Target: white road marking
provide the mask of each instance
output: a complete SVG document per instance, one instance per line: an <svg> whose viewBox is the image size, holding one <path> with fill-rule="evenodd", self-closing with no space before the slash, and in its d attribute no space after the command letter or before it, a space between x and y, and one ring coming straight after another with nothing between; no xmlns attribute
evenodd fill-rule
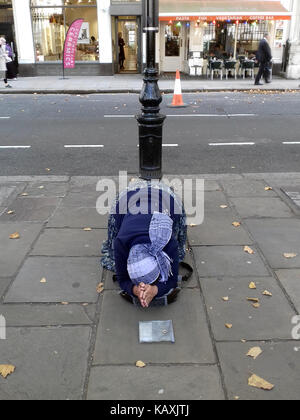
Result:
<svg viewBox="0 0 300 420"><path fill-rule="evenodd" d="M300 144L299 140L298 142L284 142L281 144L288 145L300 145Z"/></svg>
<svg viewBox="0 0 300 420"><path fill-rule="evenodd" d="M179 144L162 144L163 147L179 147ZM136 146L139 147L139 144Z"/></svg>
<svg viewBox="0 0 300 420"><path fill-rule="evenodd" d="M245 145L250 146L255 145L255 143L253 142L237 142L235 143L209 143L209 146L247 146Z"/></svg>
<svg viewBox="0 0 300 420"><path fill-rule="evenodd" d="M166 116L169 118L175 117L173 118L187 118L191 117L195 118L200 117L198 118L210 117L217 118L217 117L221 118L240 117L254 117L258 115L254 114L167 114ZM104 118L135 118L135 115L104 115Z"/></svg>
<svg viewBox="0 0 300 420"><path fill-rule="evenodd" d="M0 117L0 119L10 119L12 117Z"/></svg>
<svg viewBox="0 0 300 420"><path fill-rule="evenodd" d="M31 148L31 146L0 146L0 149L27 149Z"/></svg>
<svg viewBox="0 0 300 420"><path fill-rule="evenodd" d="M103 145L64 145L65 148L102 148L105 146Z"/></svg>

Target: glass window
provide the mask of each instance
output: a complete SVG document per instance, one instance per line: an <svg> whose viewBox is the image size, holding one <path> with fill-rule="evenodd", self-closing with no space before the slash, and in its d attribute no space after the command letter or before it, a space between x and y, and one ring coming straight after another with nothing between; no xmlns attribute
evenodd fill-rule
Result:
<svg viewBox="0 0 300 420"><path fill-rule="evenodd" d="M180 40L181 28L181 22L177 23L173 23L165 26L165 56L168 57L179 57L180 55Z"/></svg>
<svg viewBox="0 0 300 420"><path fill-rule="evenodd" d="M63 56L64 41L67 31L74 20L81 18L84 20L78 40L77 46L76 61L99 61L98 26L96 0L32 0L31 5L33 30L36 58L36 62L42 62L61 61Z"/></svg>

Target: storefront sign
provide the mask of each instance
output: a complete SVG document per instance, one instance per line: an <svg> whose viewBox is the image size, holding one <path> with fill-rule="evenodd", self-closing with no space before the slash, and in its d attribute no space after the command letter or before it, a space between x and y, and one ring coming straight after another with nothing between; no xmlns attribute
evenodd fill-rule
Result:
<svg viewBox="0 0 300 420"><path fill-rule="evenodd" d="M280 16L278 15L225 15L207 16L201 15L203 16L161 16L159 21L183 21L181 22L188 21L223 21L228 20L235 21L240 20L238 21L255 20L291 20L291 16L287 15Z"/></svg>
<svg viewBox="0 0 300 420"><path fill-rule="evenodd" d="M83 19L76 19L71 25L68 31L65 41L63 59L63 65L64 69L71 69L75 68L75 60L77 47L78 39L82 25L84 21Z"/></svg>

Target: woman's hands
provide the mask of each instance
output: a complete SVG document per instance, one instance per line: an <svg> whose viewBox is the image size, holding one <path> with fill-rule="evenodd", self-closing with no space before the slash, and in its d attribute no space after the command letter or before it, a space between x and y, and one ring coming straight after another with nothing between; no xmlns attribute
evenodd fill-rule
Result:
<svg viewBox="0 0 300 420"><path fill-rule="evenodd" d="M148 284L141 283L137 286L134 286L133 291L134 295L138 297L140 301L142 307L149 307L149 305L158 293L158 289L155 285L153 286Z"/></svg>

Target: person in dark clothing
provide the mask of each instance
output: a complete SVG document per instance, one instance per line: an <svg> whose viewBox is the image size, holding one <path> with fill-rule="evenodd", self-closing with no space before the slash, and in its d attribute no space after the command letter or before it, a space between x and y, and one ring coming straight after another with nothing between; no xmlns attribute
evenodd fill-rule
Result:
<svg viewBox="0 0 300 420"><path fill-rule="evenodd" d="M123 70L124 70L124 62L126 58L125 56L125 52L124 48L125 46L125 42L123 38L122 37L122 33L119 33L118 36L119 54L119 61L120 69Z"/></svg>
<svg viewBox="0 0 300 420"><path fill-rule="evenodd" d="M264 78L266 83L271 83L270 76L271 69L272 63L272 54L271 49L269 43L269 34L265 34L263 39L260 41L259 48L257 53L257 57L260 65L258 74L257 75L255 81L255 85L263 85L260 81L263 76Z"/></svg>
<svg viewBox="0 0 300 420"><path fill-rule="evenodd" d="M10 61L6 63L7 69L7 79L14 80L18 79L17 78L17 73L14 61L14 58L12 49L10 45L6 43L5 47L8 56L11 61Z"/></svg>

